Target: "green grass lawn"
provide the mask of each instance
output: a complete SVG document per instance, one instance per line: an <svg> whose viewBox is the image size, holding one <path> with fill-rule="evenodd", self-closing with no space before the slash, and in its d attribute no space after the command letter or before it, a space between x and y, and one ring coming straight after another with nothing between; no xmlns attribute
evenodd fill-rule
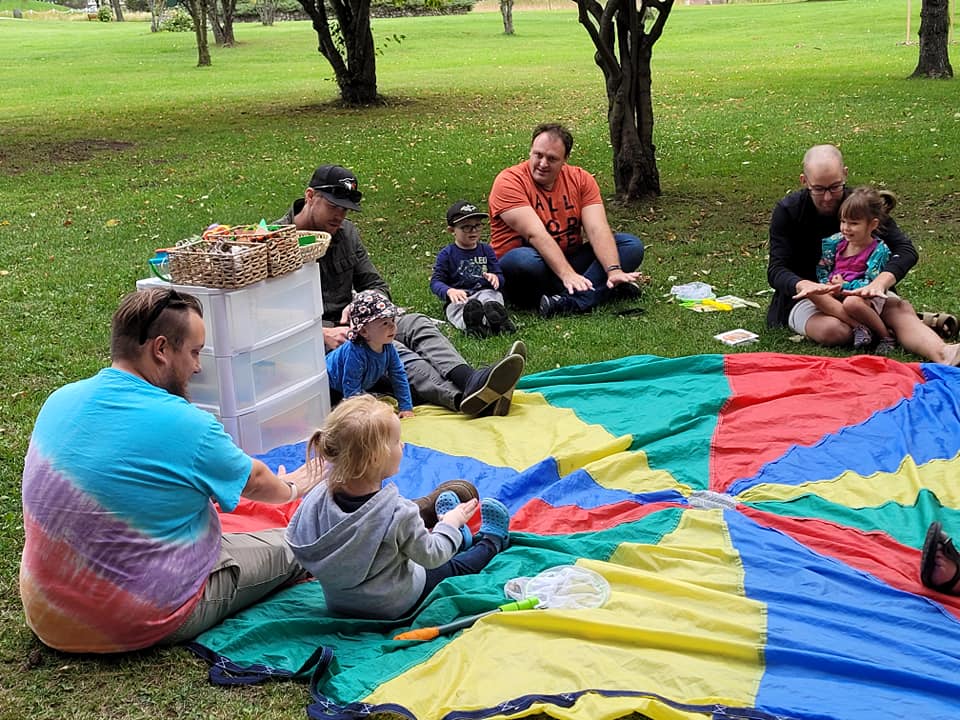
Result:
<svg viewBox="0 0 960 720"><path fill-rule="evenodd" d="M151 34L146 23L0 22L0 285L0 718L300 718L308 699L305 688L283 684L224 691L207 686L204 666L182 650L150 651L121 658L73 658L43 649L23 625L16 585L22 537L19 491L22 462L34 416L53 388L93 373L108 362L108 322L119 298L148 273L146 261L154 249L198 232L211 222L246 223L279 217L301 192L315 165L334 161L355 169L365 195L364 212L354 218L400 304L439 315L440 307L427 288L433 256L447 240L442 213L458 197L484 202L496 171L525 157L534 124L555 119L570 125L576 140L571 161L595 172L605 193L613 194L605 96L589 39L571 11L515 11L516 36L504 37L499 13L374 21L377 40L398 34L378 58L379 88L390 102L372 110L344 110L330 103L338 96L309 23L237 26L238 47L213 50L213 67L197 69L193 34ZM652 279L641 302L647 313L621 318L607 308L590 316L543 321L531 314L518 314L520 333L530 347L529 371L638 353L672 356L727 350L712 335L739 326L762 334L749 350L827 354L833 352L791 342L788 331L765 331L762 309L698 315L667 302L670 285L699 279L765 305L766 230L771 206L797 183L800 156L811 143L837 142L845 152L853 184L872 183L895 189L901 199L895 215L921 250L921 262L899 289L921 309L959 311L956 238L960 235L960 92L955 81L906 81L917 62L917 45L904 46L904 7L896 0L848 0L837 2L675 8L653 56L657 156L664 194L631 207L609 206L613 228L638 233L649 247L643 269ZM509 340L454 337L468 360L481 364L500 356Z"/></svg>

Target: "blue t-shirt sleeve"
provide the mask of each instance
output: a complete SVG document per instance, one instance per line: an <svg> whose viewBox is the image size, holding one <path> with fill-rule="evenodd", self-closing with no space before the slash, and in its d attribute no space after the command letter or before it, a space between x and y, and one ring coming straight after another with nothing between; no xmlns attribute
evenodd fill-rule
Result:
<svg viewBox="0 0 960 720"><path fill-rule="evenodd" d="M438 296L442 301L448 301L447 293L450 288L453 281L450 265L450 246L447 246L439 252L435 262L434 270L430 282L431 291Z"/></svg>
<svg viewBox="0 0 960 720"><path fill-rule="evenodd" d="M394 393L397 399L400 411L413 410L412 398L408 380L406 373L395 346L391 343L385 347L388 359L388 366L387 371L391 381Z"/></svg>
<svg viewBox="0 0 960 720"><path fill-rule="evenodd" d="M237 447L218 421L211 415L208 429L200 442L195 456L194 469L197 484L215 500L226 513L234 510L249 479L253 463L252 458Z"/></svg>

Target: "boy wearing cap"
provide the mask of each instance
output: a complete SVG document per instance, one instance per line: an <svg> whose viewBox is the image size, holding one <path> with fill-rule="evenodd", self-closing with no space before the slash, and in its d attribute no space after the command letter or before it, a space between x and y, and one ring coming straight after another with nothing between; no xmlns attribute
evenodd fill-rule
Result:
<svg viewBox="0 0 960 720"><path fill-rule="evenodd" d="M459 329L480 337L503 332L513 333L517 330L508 317L500 290L504 284L503 275L493 250L488 244L479 242L487 214L468 201L461 200L450 206L446 214L448 230L454 237L454 241L442 249L437 256L430 284L431 289L445 304L446 317L450 323Z"/></svg>
<svg viewBox="0 0 960 720"><path fill-rule="evenodd" d="M382 380L389 380L398 403L400 418L413 417L413 403L406 373L393 342L397 331L396 318L403 312L382 294L374 290L364 290L357 294L350 306L348 340L327 355L326 359L330 390L334 402L370 391Z"/></svg>

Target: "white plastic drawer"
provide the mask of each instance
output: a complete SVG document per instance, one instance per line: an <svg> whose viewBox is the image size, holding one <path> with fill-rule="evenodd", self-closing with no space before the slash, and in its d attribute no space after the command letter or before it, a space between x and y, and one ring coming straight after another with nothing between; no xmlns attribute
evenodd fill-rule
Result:
<svg viewBox="0 0 960 720"><path fill-rule="evenodd" d="M201 352L201 373L193 376L189 386L190 400L197 404L214 408L216 413L223 416L234 416L249 410L256 404L325 372L325 365L322 323L316 320L307 328L269 345L228 357L218 357Z"/></svg>
<svg viewBox="0 0 960 720"><path fill-rule="evenodd" d="M219 357L226 357L274 343L281 337L301 329L321 319L323 311L318 263L308 263L298 270L275 278L270 278L240 289L229 290L196 286L173 285L158 278L149 278L137 281L137 288L168 287L195 295L203 306L206 337L204 352Z"/></svg>
<svg viewBox="0 0 960 720"><path fill-rule="evenodd" d="M307 439L317 429L321 427L330 410L329 392L326 372L324 374L257 405L254 409L233 418L221 418L224 425L233 436L238 445L249 454L261 454L280 446L294 444ZM229 429L234 428L235 436Z"/></svg>

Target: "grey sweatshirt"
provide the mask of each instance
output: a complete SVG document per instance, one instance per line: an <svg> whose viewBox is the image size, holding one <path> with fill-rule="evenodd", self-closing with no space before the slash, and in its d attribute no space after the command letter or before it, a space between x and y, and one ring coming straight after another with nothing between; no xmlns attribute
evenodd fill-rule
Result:
<svg viewBox="0 0 960 720"><path fill-rule="evenodd" d="M419 598L425 585L425 568L435 568L449 560L457 551L461 542L461 531L445 523L437 523L432 532L425 529L416 504L400 496L396 485L389 483L353 513L347 513L340 509L324 485L318 486L305 497L286 530L285 537L299 563L316 577L322 587L328 608L332 613L355 617L391 619L403 616Z"/></svg>

